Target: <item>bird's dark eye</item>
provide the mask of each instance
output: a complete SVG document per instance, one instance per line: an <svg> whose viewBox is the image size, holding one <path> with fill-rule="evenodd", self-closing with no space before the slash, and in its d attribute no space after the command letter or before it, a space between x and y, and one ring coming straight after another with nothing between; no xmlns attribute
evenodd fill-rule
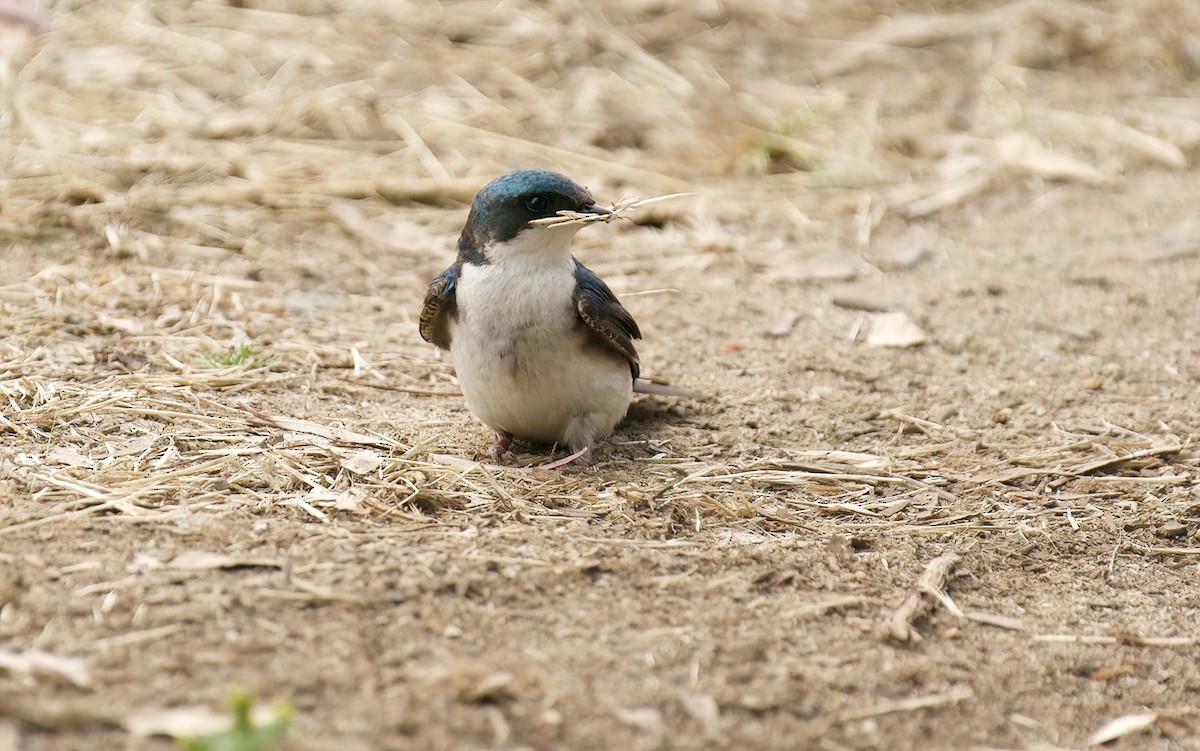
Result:
<svg viewBox="0 0 1200 751"><path fill-rule="evenodd" d="M526 198L525 205L528 210L534 213L540 213L546 211L550 206L550 199L544 195L539 194Z"/></svg>

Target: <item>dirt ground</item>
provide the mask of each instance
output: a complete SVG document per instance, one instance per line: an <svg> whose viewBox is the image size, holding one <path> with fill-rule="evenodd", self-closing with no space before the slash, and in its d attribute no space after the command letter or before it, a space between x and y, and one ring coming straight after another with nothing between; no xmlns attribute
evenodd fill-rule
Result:
<svg viewBox="0 0 1200 751"><path fill-rule="evenodd" d="M1200 307L1200 8L1189 0L761 2L143 2L65 0L41 37L11 23L0 50L0 238L0 749L160 749L222 708L237 687L296 709L286 749L1067 749L1115 738L1116 749L1200 749ZM470 195L498 173L532 165L565 171L604 201L682 191L694 194L579 233L576 255L608 281L641 325L643 373L707 395L702 401L641 397L592 465L545 470L546 447L521 446L514 468L474 464L491 437L465 410L449 364L418 336L415 318L429 280L449 264Z"/></svg>

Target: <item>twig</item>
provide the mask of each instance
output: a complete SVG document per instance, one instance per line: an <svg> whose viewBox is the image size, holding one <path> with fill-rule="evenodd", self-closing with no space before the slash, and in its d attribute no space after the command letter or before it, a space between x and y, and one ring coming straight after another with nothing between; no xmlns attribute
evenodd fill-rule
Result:
<svg viewBox="0 0 1200 751"><path fill-rule="evenodd" d="M968 686L960 686L943 693L885 702L860 710L850 710L839 713L836 718L838 722L844 722L871 718L898 712L907 712L959 703L974 698L974 691Z"/></svg>
<svg viewBox="0 0 1200 751"><path fill-rule="evenodd" d="M1195 446L1193 442L1180 444L1155 447L1133 452L1129 454L1110 457L1073 468L1068 472L1077 475L1085 475L1118 464L1133 460L1166 454L1174 454Z"/></svg>
<svg viewBox="0 0 1200 751"><path fill-rule="evenodd" d="M1032 637L1035 642L1058 643L1104 644L1123 644L1133 646L1158 647L1191 646L1197 644L1197 639L1193 637L1143 637L1130 634L1124 634L1115 636L1097 635L1051 634L1037 634Z"/></svg>
<svg viewBox="0 0 1200 751"><path fill-rule="evenodd" d="M962 612L942 589L945 580L953 566L961 559L957 553L945 553L929 562L917 581L915 589L891 615L885 625L886 636L902 642L918 642L923 639L911 624L915 619L931 607L931 599L940 602L956 616L962 617Z"/></svg>
<svg viewBox="0 0 1200 751"><path fill-rule="evenodd" d="M560 459L536 466L535 469L556 469L572 462L588 453L589 447L586 446L574 453Z"/></svg>

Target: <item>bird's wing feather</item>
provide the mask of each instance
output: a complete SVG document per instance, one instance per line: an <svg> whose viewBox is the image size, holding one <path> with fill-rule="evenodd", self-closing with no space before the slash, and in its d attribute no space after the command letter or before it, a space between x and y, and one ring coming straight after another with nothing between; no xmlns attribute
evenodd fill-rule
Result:
<svg viewBox="0 0 1200 751"><path fill-rule="evenodd" d="M580 319L602 343L625 357L629 364L632 376L636 379L640 371L640 362L632 340L641 338L640 331L634 320L603 281L576 260L576 286L574 297L576 308Z"/></svg>
<svg viewBox="0 0 1200 751"><path fill-rule="evenodd" d="M423 339L434 344L442 349L449 349L451 341L449 322L457 315L456 288L458 267L457 263L450 267L431 282L419 318L419 331Z"/></svg>

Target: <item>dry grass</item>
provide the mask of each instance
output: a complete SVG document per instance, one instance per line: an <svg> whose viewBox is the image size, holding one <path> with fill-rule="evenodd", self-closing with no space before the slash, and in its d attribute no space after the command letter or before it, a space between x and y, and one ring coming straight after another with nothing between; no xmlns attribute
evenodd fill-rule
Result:
<svg viewBox="0 0 1200 751"><path fill-rule="evenodd" d="M325 523L336 514L364 516L379 525L446 514L517 510L554 516L560 498L579 510L605 516L670 510L684 526L729 525L767 529L821 529L859 534L901 528L911 534L1079 527L1105 504L1139 488L1190 487L1200 460L1197 437L1133 435L1112 425L1097 429L1097 435L1064 435L1061 445L979 466L956 467L937 455L946 447L933 444L928 459L839 451L781 450L776 457L646 456L619 472L637 482L614 484L590 473L497 467L435 453L427 446L382 433L366 434L339 426L266 413L255 406L253 394L291 384L303 377L237 365L216 371L184 368L172 373L143 372L93 377L92 372L18 375L0 382L5 407L0 423L11 437L4 460L19 495L37 502L0 529L1 536L79 516L118 514L135 523L172 523L182 514L247 507L257 513L308 516ZM1186 517L1191 496L1178 493L1175 504L1158 509L1165 519ZM1057 502L1028 505L1052 492ZM23 356L24 370L37 360Z"/></svg>
<svg viewBox="0 0 1200 751"><path fill-rule="evenodd" d="M608 209L608 214L583 213L566 210L557 212L556 216L531 221L530 224L545 226L559 226L567 224L586 224L602 222L607 223L623 218L629 219L628 213L643 207L664 201L691 195L687 193L675 193L643 199L627 198L613 203Z"/></svg>

